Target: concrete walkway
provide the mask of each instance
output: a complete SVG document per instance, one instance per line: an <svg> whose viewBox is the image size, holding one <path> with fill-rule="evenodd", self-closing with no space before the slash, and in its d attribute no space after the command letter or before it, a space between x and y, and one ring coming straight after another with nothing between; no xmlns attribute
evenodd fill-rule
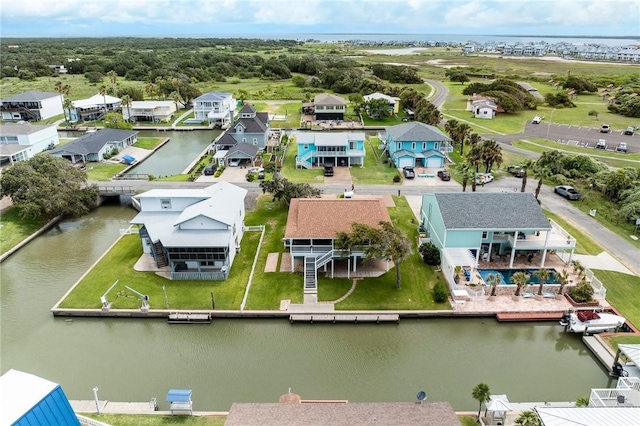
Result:
<svg viewBox="0 0 640 426"><path fill-rule="evenodd" d="M614 271L632 275L636 275L607 252L603 252L596 256L580 254L575 254L574 258L579 261L584 266L590 269Z"/></svg>

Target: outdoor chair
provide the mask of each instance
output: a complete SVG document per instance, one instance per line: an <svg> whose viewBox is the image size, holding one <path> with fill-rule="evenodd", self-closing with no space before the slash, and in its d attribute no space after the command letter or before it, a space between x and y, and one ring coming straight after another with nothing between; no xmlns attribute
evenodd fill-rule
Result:
<svg viewBox="0 0 640 426"><path fill-rule="evenodd" d="M523 298L533 298L534 296L535 295L531 292L525 292L521 293L521 295Z"/></svg>
<svg viewBox="0 0 640 426"><path fill-rule="evenodd" d="M542 294L543 298L555 298L555 293L551 292L543 292Z"/></svg>

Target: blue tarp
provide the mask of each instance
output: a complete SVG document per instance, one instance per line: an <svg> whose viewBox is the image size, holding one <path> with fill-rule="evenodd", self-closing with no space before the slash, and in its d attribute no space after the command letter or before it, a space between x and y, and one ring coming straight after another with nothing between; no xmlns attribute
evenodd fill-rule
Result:
<svg viewBox="0 0 640 426"><path fill-rule="evenodd" d="M125 163L130 164L131 164L137 160L133 157L129 155L124 155L122 158Z"/></svg>
<svg viewBox="0 0 640 426"><path fill-rule="evenodd" d="M192 390L188 389L170 389L166 397L166 402L190 402L191 398Z"/></svg>

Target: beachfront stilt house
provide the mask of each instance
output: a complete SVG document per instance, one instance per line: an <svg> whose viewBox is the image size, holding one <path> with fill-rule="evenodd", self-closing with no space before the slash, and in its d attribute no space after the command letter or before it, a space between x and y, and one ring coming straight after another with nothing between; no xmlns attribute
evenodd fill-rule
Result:
<svg viewBox="0 0 640 426"><path fill-rule="evenodd" d="M212 124L223 126L230 124L234 116L237 104L231 93L223 92L209 92L200 96L193 100L193 107L195 120L206 121Z"/></svg>
<svg viewBox="0 0 640 426"><path fill-rule="evenodd" d="M453 285L453 271L456 266L477 268L479 260L489 261L493 259L505 261L509 268L513 268L516 257L535 252L540 268L545 267L545 261L551 251L568 253L563 259L566 263L570 263L577 241L555 222L546 217L532 193L490 193L462 192L460 193L445 193L423 194L420 217L421 225L426 235L425 241L431 241L441 252L441 266L446 277Z"/></svg>
<svg viewBox="0 0 640 426"><path fill-rule="evenodd" d="M244 202L247 190L226 182L222 181L203 189L156 189L134 196L135 202L139 203L140 212L130 223L141 226L139 232L144 253L152 256L157 268L169 266L172 280L225 280L228 276L236 254L240 249L240 244L243 236L245 211Z"/></svg>
<svg viewBox="0 0 640 426"><path fill-rule="evenodd" d="M314 165L322 167L326 165L341 166L364 165L365 151L364 142L367 136L362 132L295 132L295 137L298 149L298 154L296 158L296 166L311 169Z"/></svg>
<svg viewBox="0 0 640 426"><path fill-rule="evenodd" d="M23 93L14 95L0 100L0 104L1 116L3 121L41 121L58 115L63 116L63 109L62 100L59 94L39 91L28 91Z"/></svg>
<svg viewBox="0 0 640 426"><path fill-rule="evenodd" d="M346 259L348 271L355 271L358 259L362 259L365 253L355 250L350 253L345 253L335 248L335 240L338 232L352 232L352 223L359 223L378 228L381 221L391 222L387 209L382 199L341 199L304 198L291 200L284 239L285 248L289 250L291 258L291 272L295 271L295 259L303 260L304 276L304 292L313 294L317 293L317 270L322 267L325 272L329 266L333 277L334 262L339 259Z"/></svg>
<svg viewBox="0 0 640 426"><path fill-rule="evenodd" d="M451 139L443 133L436 127L419 122L409 122L392 126L386 128L386 137L383 136L389 156L397 168L410 167L440 168L444 167L446 155L453 150L451 143Z"/></svg>

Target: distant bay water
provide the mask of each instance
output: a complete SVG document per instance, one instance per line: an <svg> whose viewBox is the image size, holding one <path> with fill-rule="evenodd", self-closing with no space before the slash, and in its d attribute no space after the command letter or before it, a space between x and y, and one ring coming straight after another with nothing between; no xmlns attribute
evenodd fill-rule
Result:
<svg viewBox="0 0 640 426"><path fill-rule="evenodd" d="M349 33L326 33L322 34L306 33L284 33L280 34L274 33L256 33L252 34L242 33L244 34L212 35L196 35L192 37L221 38L248 38L271 39L282 39L303 41L310 40L317 40L321 42L336 42L357 40L375 42L425 42L429 41L463 43L473 41L483 43L487 42L524 43L538 43L543 42L551 44L563 42L579 45L594 44L610 46L617 46L640 45L640 35L636 37L622 37L618 38L593 36L572 37L545 35L540 36L532 35L467 35L453 34L449 35L441 34L379 34L369 33L365 34Z"/></svg>

